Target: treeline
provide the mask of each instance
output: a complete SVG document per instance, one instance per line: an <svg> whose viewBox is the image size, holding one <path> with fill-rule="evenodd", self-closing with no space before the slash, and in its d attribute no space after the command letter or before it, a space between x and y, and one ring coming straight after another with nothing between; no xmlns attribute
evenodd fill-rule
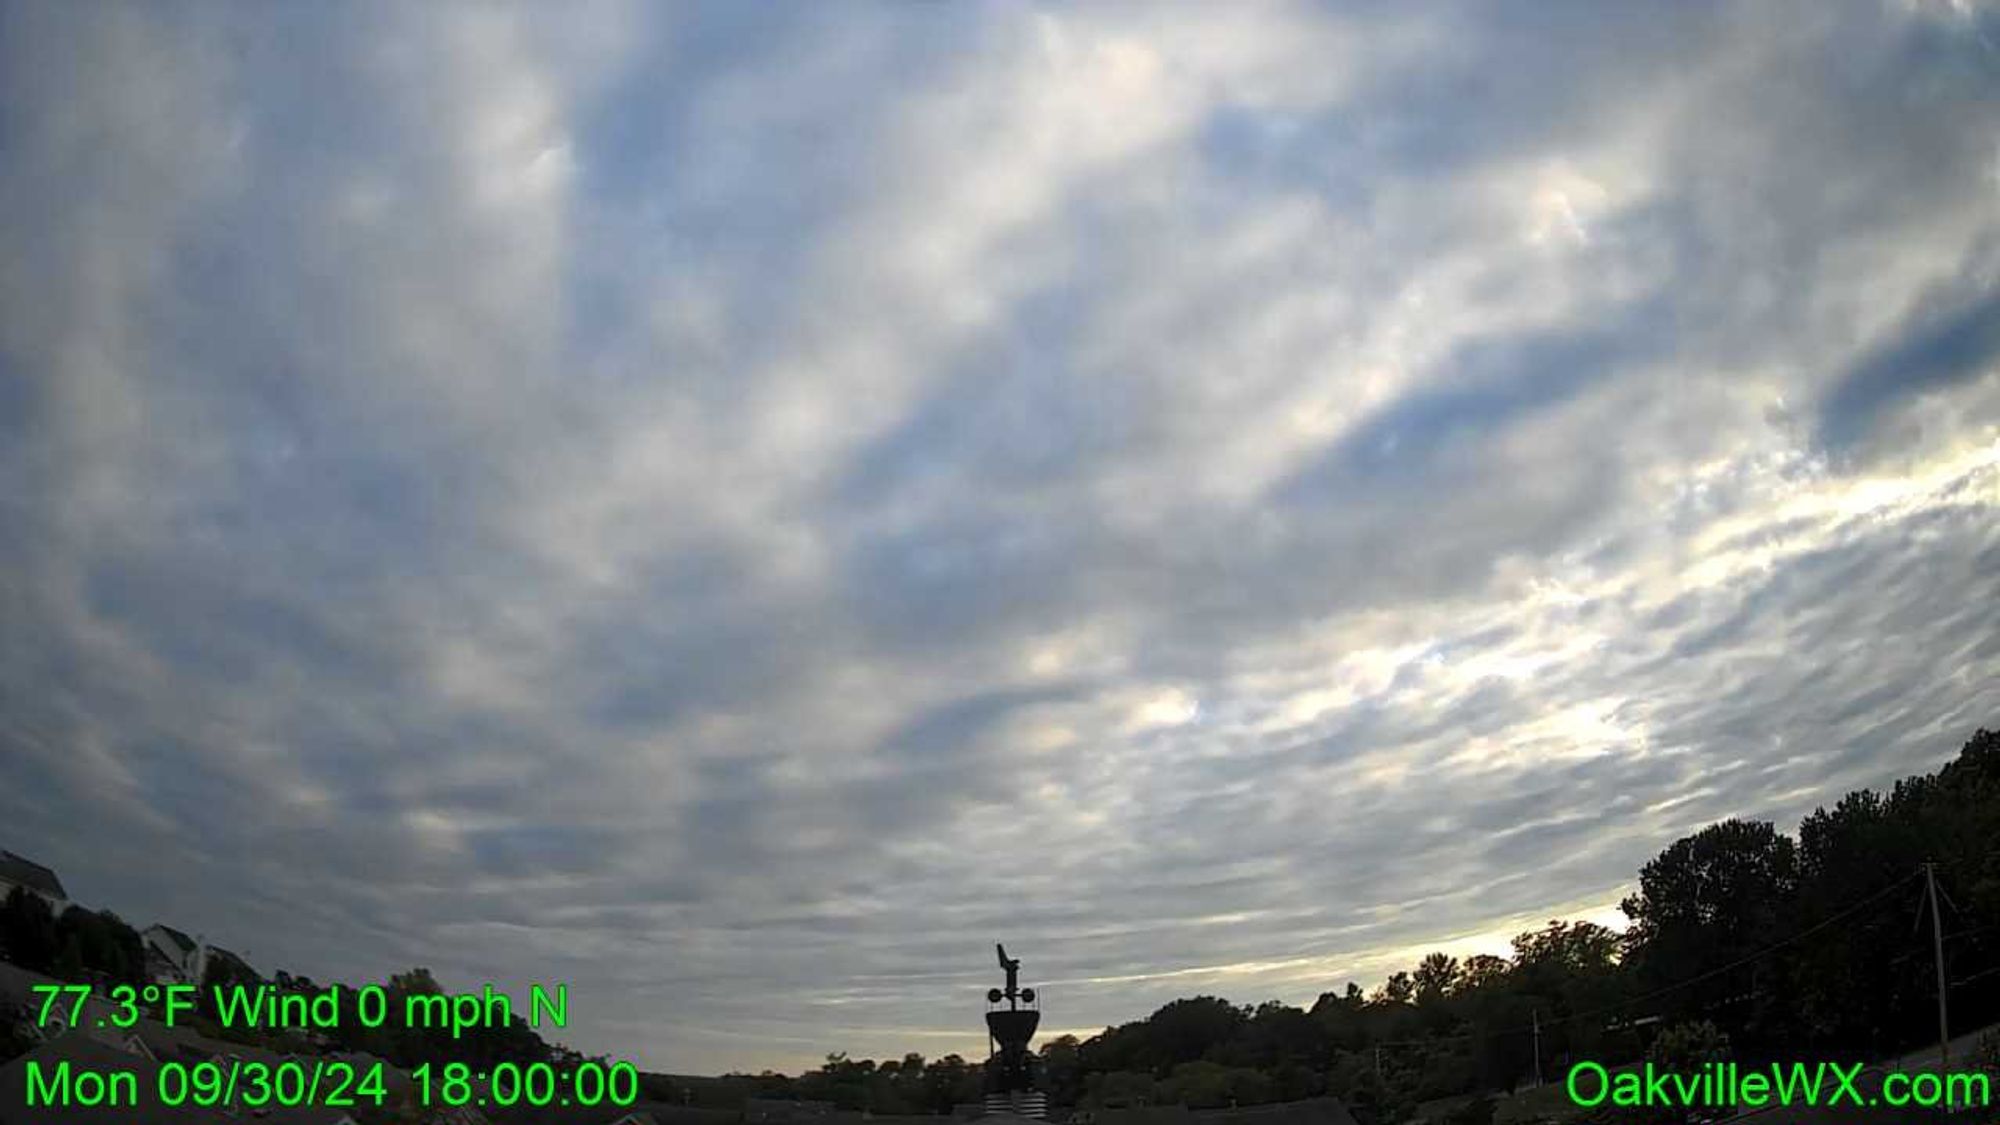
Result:
<svg viewBox="0 0 2000 1125"><path fill-rule="evenodd" d="M1887 793L1860 790L1806 817L1792 836L1762 822L1724 821L1675 842L1641 869L1638 892L1621 904L1631 923L1623 935L1587 922L1556 922L1514 938L1508 957L1429 955L1368 994L1352 982L1302 1008L1273 1000L1244 1007L1210 995L1183 999L1085 1039L1059 1036L1039 1048L1043 1079L1058 1105L1089 1106L1180 1103L1195 1107L1286 1101L1328 1093L1342 1097L1365 1125L1394 1125L1430 1098L1509 1091L1538 1074L1558 1079L1570 1062L1587 1057L1612 1065L1649 1055L1727 1052L1746 1066L1767 1059L1879 1057L1935 1038L1936 996L1928 885L1937 886L1953 1029L1962 1033L2000 1020L2000 734L1982 730L1939 772L1898 781ZM819 1100L880 1114L943 1112L981 1095L982 1066L953 1054L932 1061L913 1054L880 1063L835 1055L806 1075L733 1075L686 1090L649 1075L648 1095L711 1104L748 1095ZM68 980L140 983L145 967L138 936L114 914L71 907L58 918L35 896L17 892L0 905L0 946L15 963ZM407 1067L422 1062L575 1059L574 1053L546 1043L521 1021L455 1039L440 1030L360 1027L344 988L340 1025L319 1048L373 1052ZM395 998L439 990L428 971L417 968L385 982ZM204 984L256 978L242 963L218 959ZM279 972L280 989L317 992L314 981ZM210 1023L209 1034L244 1038Z"/></svg>
<svg viewBox="0 0 2000 1125"><path fill-rule="evenodd" d="M1039 1048L1044 1081L1058 1104L1088 1106L1181 1103L1194 1107L1255 1104L1335 1093L1368 1125L1405 1121L1419 1102L1460 1094L1509 1092L1538 1073L1557 1080L1572 1061L1588 1058L1614 1065L1644 1056L1725 1049L1734 1060L1877 1057L1936 1039L1936 990L1925 864L1931 864L1939 894L1953 1029L1963 1033L2000 1019L2000 734L1982 730L1939 772L1898 781L1887 793L1859 790L1807 816L1793 836L1762 822L1723 821L1675 842L1640 870L1638 891L1621 905L1631 924L1623 934L1586 922L1556 922L1516 937L1508 957L1430 955L1368 994L1352 982L1303 1008L1271 1000L1251 1008L1206 995L1171 1002L1149 1016L1082 1039L1060 1036ZM942 1112L979 1094L978 1068L955 1056L927 1064L919 1055L880 1064L838 1056L806 1075L739 1076L763 1096L810 1098L879 1113Z"/></svg>
<svg viewBox="0 0 2000 1125"><path fill-rule="evenodd" d="M72 903L58 917L43 898L17 885L0 902L0 951L10 963L65 980L144 984L145 956L140 935L112 911L92 911Z"/></svg>
<svg viewBox="0 0 2000 1125"><path fill-rule="evenodd" d="M883 1061L851 1059L845 1053L829 1055L821 1068L793 1077L767 1071L757 1075L732 1074L693 1085L690 1098L695 1104L732 1109L747 1096L827 1102L841 1109L869 1111L879 1114L950 1114L954 1106L981 1100L984 1090L984 1066L954 1053L928 1060L918 1053Z"/></svg>

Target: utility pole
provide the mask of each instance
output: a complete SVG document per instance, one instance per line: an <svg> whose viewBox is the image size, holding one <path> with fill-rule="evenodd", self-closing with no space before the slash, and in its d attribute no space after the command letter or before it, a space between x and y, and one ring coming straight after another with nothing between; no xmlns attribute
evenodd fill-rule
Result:
<svg viewBox="0 0 2000 1125"><path fill-rule="evenodd" d="M1949 1067L1949 1041L1946 986L1947 980L1942 941L1941 917L1938 904L1939 896L1935 878L1934 862L1924 863L1927 892L1933 924L1933 938L1937 991L1938 1019L1940 1050L1940 1074Z"/></svg>
<svg viewBox="0 0 2000 1125"><path fill-rule="evenodd" d="M1536 1088L1544 1084L1542 1073L1539 1022L1539 1014L1538 1009L1532 1009L1531 1014L1533 1033L1534 1076Z"/></svg>

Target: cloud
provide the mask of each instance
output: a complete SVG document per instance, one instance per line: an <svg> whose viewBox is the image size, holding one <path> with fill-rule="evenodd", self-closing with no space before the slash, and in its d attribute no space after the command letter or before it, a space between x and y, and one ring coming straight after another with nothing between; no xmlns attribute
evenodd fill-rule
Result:
<svg viewBox="0 0 2000 1125"><path fill-rule="evenodd" d="M1979 294L1956 302L1961 306L1931 313L1890 342L1857 362L1827 394L1821 408L1823 439L1834 446L1850 445L1892 408L1913 397L1990 376L2000 353L2000 296Z"/></svg>
<svg viewBox="0 0 2000 1125"><path fill-rule="evenodd" d="M678 1071L809 1064L825 1052L979 1051L969 1011L997 937L1023 957L1061 1027L1098 1027L1195 989L1292 1001L1563 912L1600 913L1673 836L1728 814L1792 820L1822 801L1935 764L1994 713L1998 376L1993 373L1993 12L1860 3L1749 10L1689 4L1642 19L1593 4L1544 6L1527 22L1462 5L1269 6L1246 12L1033 8L666 11L639 5L310 9L256 15L200 5L7 9L0 237L0 821L88 902L202 931L264 966L358 980L423 963L452 986L570 981L578 1045Z"/></svg>

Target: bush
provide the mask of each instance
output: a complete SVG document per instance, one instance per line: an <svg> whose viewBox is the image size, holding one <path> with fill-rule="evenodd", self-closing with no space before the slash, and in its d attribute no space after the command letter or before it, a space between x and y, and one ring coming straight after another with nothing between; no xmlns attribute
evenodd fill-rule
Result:
<svg viewBox="0 0 2000 1125"><path fill-rule="evenodd" d="M2000 1029L1994 1029L1984 1034L1975 1046L1972 1053L1971 1065L1991 1074L2000 1075Z"/></svg>
<svg viewBox="0 0 2000 1125"><path fill-rule="evenodd" d="M1482 1094L1455 1108L1442 1118L1440 1125L1493 1125L1496 1104L1494 1099L1490 1096Z"/></svg>

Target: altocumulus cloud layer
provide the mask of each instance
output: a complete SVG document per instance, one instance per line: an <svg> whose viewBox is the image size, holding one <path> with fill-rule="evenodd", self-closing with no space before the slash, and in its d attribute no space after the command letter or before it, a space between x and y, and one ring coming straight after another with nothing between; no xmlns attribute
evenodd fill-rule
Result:
<svg viewBox="0 0 2000 1125"><path fill-rule="evenodd" d="M1679 833L1726 814L1792 820L1845 790L1932 766L2000 711L2000 45L2000 9L1970 3L1610 4L1505 6L247 6L10 3L0 18L0 842L55 864L84 900L205 931L263 966L358 980L425 963L448 983L572 981L579 1045L682 1071L808 1063L826 1050L968 1052L995 937L1026 956L1059 1028L1099 1027L1195 990L1299 1002L1422 950L1613 903L1642 861Z"/></svg>

